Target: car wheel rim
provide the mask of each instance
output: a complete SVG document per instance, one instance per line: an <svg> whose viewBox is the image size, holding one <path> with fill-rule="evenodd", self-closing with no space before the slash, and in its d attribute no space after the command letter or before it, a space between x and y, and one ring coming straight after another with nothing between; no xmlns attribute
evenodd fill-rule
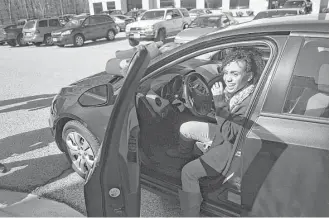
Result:
<svg viewBox="0 0 329 218"><path fill-rule="evenodd" d="M83 38L80 36L78 36L77 35L76 40L77 45L81 46L83 43Z"/></svg>
<svg viewBox="0 0 329 218"><path fill-rule="evenodd" d="M185 24L183 28L185 29L189 26Z"/></svg>
<svg viewBox="0 0 329 218"><path fill-rule="evenodd" d="M47 37L46 41L48 45L51 45L53 42L51 37Z"/></svg>
<svg viewBox="0 0 329 218"><path fill-rule="evenodd" d="M114 35L112 31L109 31L108 36L109 39L112 40L114 39Z"/></svg>
<svg viewBox="0 0 329 218"><path fill-rule="evenodd" d="M91 147L87 140L80 134L76 132L71 132L67 135L66 139L66 143L68 150L69 154L73 164L75 165L78 170L85 174L91 169L94 163L94 160L95 156Z"/></svg>

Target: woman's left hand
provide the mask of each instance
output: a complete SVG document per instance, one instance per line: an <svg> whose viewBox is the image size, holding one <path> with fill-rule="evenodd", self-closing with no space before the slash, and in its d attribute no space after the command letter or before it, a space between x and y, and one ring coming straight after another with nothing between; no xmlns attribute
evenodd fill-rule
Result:
<svg viewBox="0 0 329 218"><path fill-rule="evenodd" d="M214 97L215 96L219 96L223 95L224 92L223 85L221 82L218 82L214 83L214 84L211 89L211 91Z"/></svg>

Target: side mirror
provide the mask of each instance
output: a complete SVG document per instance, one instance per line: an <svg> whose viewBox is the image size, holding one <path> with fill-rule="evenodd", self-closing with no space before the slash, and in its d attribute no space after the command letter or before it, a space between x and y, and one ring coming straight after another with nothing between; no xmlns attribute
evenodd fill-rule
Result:
<svg viewBox="0 0 329 218"><path fill-rule="evenodd" d="M167 15L166 18L166 20L171 20L172 19L172 15Z"/></svg>
<svg viewBox="0 0 329 218"><path fill-rule="evenodd" d="M103 85L97 86L92 88L88 90L79 97L78 101L81 105L85 107L102 106L106 105L113 104L114 100L114 93L113 88L111 84L105 84Z"/></svg>

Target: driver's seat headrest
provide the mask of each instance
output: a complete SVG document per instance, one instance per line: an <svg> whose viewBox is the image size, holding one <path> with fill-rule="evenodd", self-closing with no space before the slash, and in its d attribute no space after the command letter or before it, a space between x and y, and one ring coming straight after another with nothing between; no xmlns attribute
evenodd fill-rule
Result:
<svg viewBox="0 0 329 218"><path fill-rule="evenodd" d="M320 92L324 92L329 93L329 64L325 64L321 65L319 72L317 84L318 84L318 89Z"/></svg>

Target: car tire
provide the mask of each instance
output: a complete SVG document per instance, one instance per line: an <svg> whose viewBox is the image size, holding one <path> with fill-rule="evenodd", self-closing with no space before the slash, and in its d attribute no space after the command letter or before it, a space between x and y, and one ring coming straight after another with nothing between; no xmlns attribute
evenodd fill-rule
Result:
<svg viewBox="0 0 329 218"><path fill-rule="evenodd" d="M138 45L139 43L140 42L134 39L128 39L129 43L130 46L134 46L133 47Z"/></svg>
<svg viewBox="0 0 329 218"><path fill-rule="evenodd" d="M19 46L27 46L28 44L24 41L23 36L24 35L20 34L17 36L17 40L16 40Z"/></svg>
<svg viewBox="0 0 329 218"><path fill-rule="evenodd" d="M64 47L64 45L56 45L59 47Z"/></svg>
<svg viewBox="0 0 329 218"><path fill-rule="evenodd" d="M115 34L114 30L109 30L107 33L107 40L109 41L113 41L115 38Z"/></svg>
<svg viewBox="0 0 329 218"><path fill-rule="evenodd" d="M157 36L155 41L159 42L160 41L165 42L166 36L165 30L164 29L160 29Z"/></svg>
<svg viewBox="0 0 329 218"><path fill-rule="evenodd" d="M34 42L33 44L38 47L41 46L42 43L40 42Z"/></svg>
<svg viewBox="0 0 329 218"><path fill-rule="evenodd" d="M95 42L98 40L94 39L91 41Z"/></svg>
<svg viewBox="0 0 329 218"><path fill-rule="evenodd" d="M84 40L85 42L84 36L82 34L78 34L74 36L74 46L76 47L80 47L84 45Z"/></svg>
<svg viewBox="0 0 329 218"><path fill-rule="evenodd" d="M62 137L65 147L65 153L68 160L72 166L73 170L80 176L85 179L89 171L93 164L98 150L100 146L100 144L96 137L82 124L75 120L66 123L63 129L62 133Z"/></svg>
<svg viewBox="0 0 329 218"><path fill-rule="evenodd" d="M52 39L51 35L46 35L44 39L44 44L48 46L52 46L54 43Z"/></svg>
<svg viewBox="0 0 329 218"><path fill-rule="evenodd" d="M184 24L183 26L183 30L188 28L189 25L188 24Z"/></svg>
<svg viewBox="0 0 329 218"><path fill-rule="evenodd" d="M5 43L4 42L0 42L0 45L4 45Z"/></svg>
<svg viewBox="0 0 329 218"><path fill-rule="evenodd" d="M12 47L16 47L17 43L16 40L9 40L7 43Z"/></svg>

